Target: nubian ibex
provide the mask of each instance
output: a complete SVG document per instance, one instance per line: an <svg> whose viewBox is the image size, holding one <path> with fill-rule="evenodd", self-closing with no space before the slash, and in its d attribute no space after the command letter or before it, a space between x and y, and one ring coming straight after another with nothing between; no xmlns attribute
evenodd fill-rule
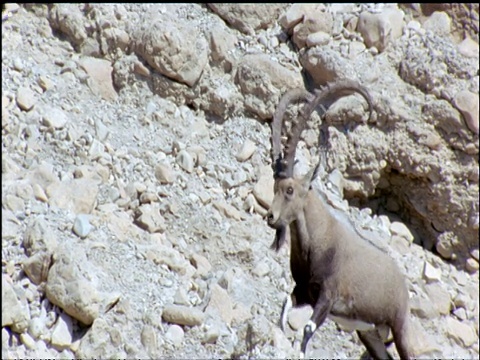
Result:
<svg viewBox="0 0 480 360"><path fill-rule="evenodd" d="M378 359L391 358L379 332L390 328L398 353L402 359L410 358L412 354L408 343L409 305L409 295L404 277L392 258L360 236L348 222L337 218L327 204L312 187L312 182L317 175L320 162L302 178L294 178L293 173L297 143L311 113L326 99L340 95L359 93L368 101L371 116L372 103L369 93L362 85L346 80L329 86L324 90L311 94L305 90L293 90L283 96L275 113L272 128L272 160L275 174L274 199L267 215L268 224L277 231L272 247L278 251L286 241L287 232L290 231L290 266L295 285L294 290L282 305L281 326L285 328L287 312L291 306L311 305L314 313L305 327L301 347L301 357L305 356L308 341L327 316L344 327L355 331L371 356ZM284 114L289 102L306 102L298 119L291 126L284 151L281 150L281 134Z"/></svg>

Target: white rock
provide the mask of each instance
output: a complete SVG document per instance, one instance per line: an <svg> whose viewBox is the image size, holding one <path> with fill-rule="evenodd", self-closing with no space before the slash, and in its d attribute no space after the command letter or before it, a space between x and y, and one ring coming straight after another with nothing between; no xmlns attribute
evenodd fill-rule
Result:
<svg viewBox="0 0 480 360"><path fill-rule="evenodd" d="M390 230L392 234L393 235L397 235L405 238L409 243L413 243L414 238L412 234L408 228L407 229L406 225L400 222L392 222L390 226Z"/></svg>
<svg viewBox="0 0 480 360"><path fill-rule="evenodd" d="M184 150L181 150L178 154L176 158L176 161L180 167L189 173L193 172L194 166L194 161L191 155L188 151Z"/></svg>
<svg viewBox="0 0 480 360"><path fill-rule="evenodd" d="M203 312L196 308L189 307L178 305L167 305L163 310L162 315L162 319L167 322L181 325L192 326L201 325L206 317Z"/></svg>
<svg viewBox="0 0 480 360"><path fill-rule="evenodd" d="M86 214L78 214L74 222L73 229L74 233L81 238L84 238L88 236L88 235L91 231L93 227L90 223L89 220L90 216Z"/></svg>
<svg viewBox="0 0 480 360"><path fill-rule="evenodd" d="M473 327L465 323L459 321L449 316L446 320L446 328L447 336L454 340L461 346L468 347L475 343L475 341L478 341L478 337L475 333Z"/></svg>
<svg viewBox="0 0 480 360"><path fill-rule="evenodd" d="M53 330L51 339L51 343L56 349L61 350L68 348L72 342L73 326L71 317L66 314L63 311L58 318Z"/></svg>
<svg viewBox="0 0 480 360"><path fill-rule="evenodd" d="M37 101L36 95L35 94L31 89L24 87L20 87L17 92L17 96L16 99L17 103L20 108L21 109L25 111L29 111L33 108Z"/></svg>
<svg viewBox="0 0 480 360"><path fill-rule="evenodd" d="M436 268L432 266L429 262L425 261L424 265L423 276L427 283L436 282L440 281L442 273L441 270Z"/></svg>
<svg viewBox="0 0 480 360"><path fill-rule="evenodd" d="M451 30L451 20L449 16L446 12L440 11L434 11L430 16L423 24L424 29L432 31L438 35L442 36L449 35Z"/></svg>
<svg viewBox="0 0 480 360"><path fill-rule="evenodd" d="M62 109L49 107L44 111L43 120L43 124L48 127L50 127L56 129L60 129L64 127L68 122L68 116Z"/></svg>
<svg viewBox="0 0 480 360"><path fill-rule="evenodd" d="M256 149L256 146L254 142L248 139L243 143L242 147L238 153L237 152L236 159L241 162L248 160L251 156L252 156Z"/></svg>
<svg viewBox="0 0 480 360"><path fill-rule="evenodd" d="M180 326L173 324L168 329L165 335L165 338L170 341L176 346L178 346L182 344L184 337L184 332L182 328Z"/></svg>

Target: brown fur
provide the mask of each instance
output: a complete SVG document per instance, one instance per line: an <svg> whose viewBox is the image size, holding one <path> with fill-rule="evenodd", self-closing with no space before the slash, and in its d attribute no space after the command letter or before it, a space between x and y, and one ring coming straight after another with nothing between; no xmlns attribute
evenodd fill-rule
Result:
<svg viewBox="0 0 480 360"><path fill-rule="evenodd" d="M296 305L308 304L315 308L312 319L319 328L328 314L359 320L377 325L386 325L391 328L396 346L401 358L410 358L411 354L406 341L406 330L409 312L408 293L404 278L393 260L389 256L359 237L353 228L347 226L332 215L324 202L310 188L310 183L316 175L316 168L301 179L286 178L277 180L275 186L275 196L268 217L269 225L276 229L290 228L291 242L291 269L296 285L292 296ZM360 338L374 358L384 358L388 354L376 330L359 331ZM321 297L325 299L319 304Z"/></svg>

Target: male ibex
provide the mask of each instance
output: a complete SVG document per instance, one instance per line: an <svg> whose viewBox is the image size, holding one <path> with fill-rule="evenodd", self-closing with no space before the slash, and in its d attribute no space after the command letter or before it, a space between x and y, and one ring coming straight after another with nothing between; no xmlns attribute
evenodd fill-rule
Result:
<svg viewBox="0 0 480 360"><path fill-rule="evenodd" d="M293 177L296 147L307 120L318 105L325 99L334 95L357 92L364 96L372 109L370 97L366 89L352 81L343 81L313 95L305 91L292 91L284 95L275 114L272 129L272 152L275 171L274 199L267 216L268 224L276 230L276 237L272 247L278 251L284 242L289 228L291 245L290 264L292 275L296 285L290 297L285 301L282 311L281 324L285 327L287 310L292 306L311 305L313 309L312 317L305 327L301 348L301 357L305 355L307 343L317 328L322 325L327 316L345 327L355 330L371 356L375 358L391 358L378 331L390 328L399 354L404 360L412 356L409 348L407 330L409 318L408 292L404 278L391 257L359 236L352 226L339 220L310 186L317 175L319 164L299 180ZM290 101L306 101L304 109L299 119L290 129L286 147L282 156L280 135L285 111Z"/></svg>

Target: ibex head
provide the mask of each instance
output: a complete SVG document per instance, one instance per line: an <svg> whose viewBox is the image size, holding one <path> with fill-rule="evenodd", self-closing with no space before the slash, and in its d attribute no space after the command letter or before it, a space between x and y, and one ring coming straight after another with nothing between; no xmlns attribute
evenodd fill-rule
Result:
<svg viewBox="0 0 480 360"><path fill-rule="evenodd" d="M282 98L274 115L272 130L272 159L274 170L275 181L274 188L274 198L270 209L267 214L267 219L269 226L276 229L276 238L271 247L278 251L285 242L288 227L303 208L304 202L312 182L317 175L318 171L318 165L302 178L296 180L293 176L296 148L302 131L305 127L307 121L314 109L312 95L305 91L294 90L286 93ZM300 117L296 122L292 124L291 130L288 134L288 139L282 156L281 141L280 137L283 123L283 116L290 102L303 100L307 102Z"/></svg>
<svg viewBox="0 0 480 360"><path fill-rule="evenodd" d="M275 183L274 198L272 204L267 214L268 225L277 230L275 240L272 246L275 250L279 250L286 240L286 230L291 223L302 213L308 192L311 188L311 184L318 174L319 164L300 179L291 178L278 179Z"/></svg>

